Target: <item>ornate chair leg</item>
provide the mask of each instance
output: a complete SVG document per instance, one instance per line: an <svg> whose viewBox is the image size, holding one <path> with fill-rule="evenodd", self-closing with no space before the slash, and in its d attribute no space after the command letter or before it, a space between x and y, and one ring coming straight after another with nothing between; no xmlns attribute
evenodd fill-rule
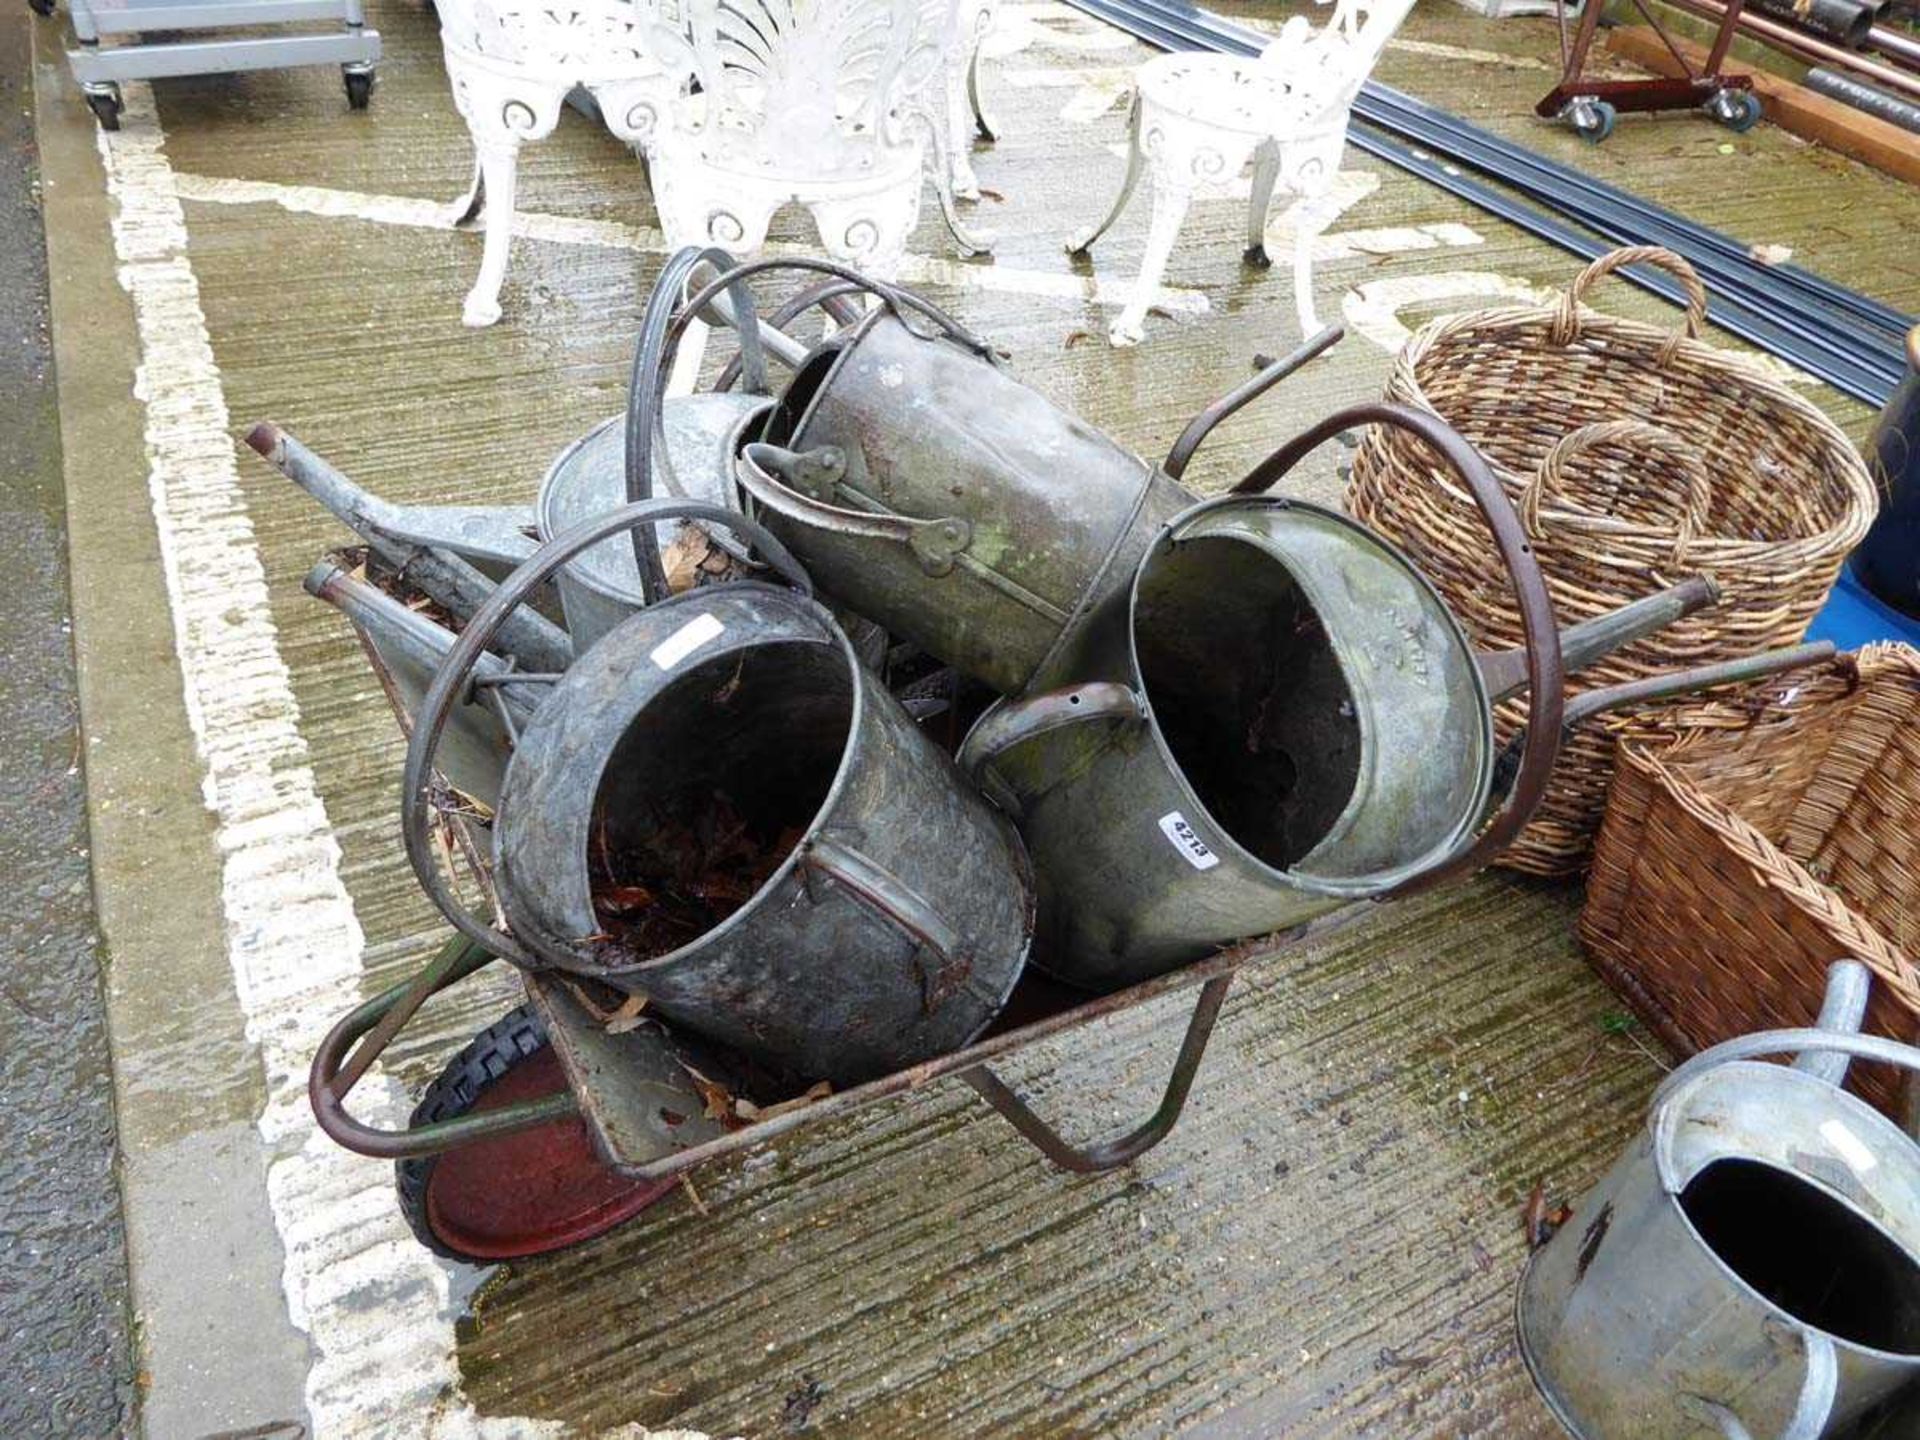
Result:
<svg viewBox="0 0 1920 1440"><path fill-rule="evenodd" d="M1315 312L1312 274L1313 250L1325 223L1315 215L1316 206L1303 206L1302 223L1312 216L1317 223L1299 225L1295 233L1294 282L1297 313L1303 336L1315 335L1321 327Z"/></svg>
<svg viewBox="0 0 1920 1440"><path fill-rule="evenodd" d="M1280 170L1280 155L1278 145L1270 140L1261 145L1255 156L1250 199L1248 243L1244 256L1245 261L1263 269L1272 263L1265 247L1265 234L1272 196Z"/></svg>
<svg viewBox="0 0 1920 1440"><path fill-rule="evenodd" d="M472 175L467 191L450 206L452 224L457 227L468 225L478 217L483 207L485 199L484 172L477 146Z"/></svg>
<svg viewBox="0 0 1920 1440"><path fill-rule="evenodd" d="M937 133L936 172L943 190L943 208L951 216L951 199L977 200L981 198L979 183L970 161L972 130L968 117L966 90L968 78L956 64L950 67L945 84L946 111L941 124L932 127ZM949 229L955 228L949 219Z"/></svg>
<svg viewBox="0 0 1920 1440"><path fill-rule="evenodd" d="M1066 247L1069 254L1084 255L1122 214L1136 189L1144 167L1144 152L1142 146L1141 102L1136 94L1130 113L1129 130L1129 151L1127 169L1119 192L1107 215L1097 225L1068 242Z"/></svg>
<svg viewBox="0 0 1920 1440"><path fill-rule="evenodd" d="M1155 177L1153 215L1141 268L1131 297L1109 332L1110 343L1118 348L1138 344L1143 337L1143 324L1147 310L1159 287L1192 198L1192 191L1187 187L1170 181L1162 174Z"/></svg>
<svg viewBox="0 0 1920 1440"><path fill-rule="evenodd" d="M492 141L479 148L479 165L485 200L485 242L480 272L464 303L463 320L469 327L489 327L501 317L499 295L508 263L515 204L518 143L513 141Z"/></svg>
<svg viewBox="0 0 1920 1440"><path fill-rule="evenodd" d="M973 45L968 62L966 74L966 91L975 127L980 138L990 143L997 141L999 128L988 116L982 98L980 83L980 72L984 35L984 29Z"/></svg>

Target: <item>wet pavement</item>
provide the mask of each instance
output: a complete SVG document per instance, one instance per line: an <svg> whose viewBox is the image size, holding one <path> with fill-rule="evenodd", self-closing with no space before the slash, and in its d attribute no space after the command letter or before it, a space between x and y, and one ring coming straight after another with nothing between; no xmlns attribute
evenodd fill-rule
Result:
<svg viewBox="0 0 1920 1440"><path fill-rule="evenodd" d="M112 1007L150 1434L308 1424L320 1434L595 1434L628 1422L746 1435L1130 1434L1549 1435L1511 1340L1522 1204L1536 1180L1577 1191L1631 1131L1662 1060L1629 1034L1572 943L1573 893L1494 877L1381 912L1356 929L1252 970L1236 988L1180 1129L1129 1172L1084 1180L1054 1174L962 1089L948 1086L789 1137L590 1247L486 1274L428 1258L394 1213L390 1167L345 1155L314 1133L301 1089L312 1048L334 1015L423 962L442 934L402 862L395 818L400 739L346 626L299 590L308 566L344 534L234 440L257 419L277 419L367 487L396 500L524 500L561 446L621 406L638 307L663 256L639 164L578 116L523 155L520 224L499 327L474 333L458 323L481 240L446 223L471 159L448 96L429 9L371 4L388 49L371 111L352 115L325 70L129 86L125 130L102 145L41 36L42 142L52 180L62 390L101 912L113 959ZM1061 6L1006 0L985 82L1005 138L977 155L995 258L953 261L929 201L905 278L1011 352L1014 371L1147 455L1162 455L1193 411L1294 338L1291 276L1243 268L1241 205L1197 205L1142 348L1116 353L1103 340L1146 234L1144 196L1087 266L1061 253L1063 235L1101 212L1122 170L1125 80L1145 48ZM1863 287L1920 309L1920 277L1905 259L1920 213L1914 194L1766 128L1736 138L1704 122L1627 120L1602 152L1525 118L1554 49L1551 25L1482 23L1445 4L1415 14L1382 77ZM1436 313L1564 286L1575 263L1451 199L1350 152L1318 272L1321 312L1347 320L1349 340L1210 440L1189 478L1217 489L1310 419L1377 392L1404 329ZM1008 1073L1076 1137L1112 1130L1150 1102L1178 1035L1176 1000L1026 1053ZM456 1046L515 1002L510 979L487 974L434 1004L370 1084L364 1115L394 1124ZM1291 489L1337 502L1343 450L1330 445L1295 474ZM1660 303L1620 285L1599 304L1670 322ZM1817 386L1809 392L1857 436L1866 412ZM807 243L797 218L775 240Z"/></svg>
<svg viewBox="0 0 1920 1440"><path fill-rule="evenodd" d="M0 1044L0 1247L6 1270L0 1286L0 1433L10 1437L115 1435L133 1397L133 1370L128 1335L126 1259L116 1181L112 1083L89 874L84 771L70 632L60 439L47 311L47 283L28 65L31 13L13 6L0 16L0 417L0 631L7 636L0 672Z"/></svg>

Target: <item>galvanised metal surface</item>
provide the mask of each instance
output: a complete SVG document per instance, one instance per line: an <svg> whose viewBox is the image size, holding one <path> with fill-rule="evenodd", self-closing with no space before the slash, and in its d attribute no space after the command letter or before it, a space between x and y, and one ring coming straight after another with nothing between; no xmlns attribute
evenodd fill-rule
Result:
<svg viewBox="0 0 1920 1440"><path fill-rule="evenodd" d="M1041 898L1040 952L1049 971L1098 990L1161 972L1233 939L1292 926L1351 900L1386 892L1454 848L1478 826L1493 771L1489 702L1470 646L1434 590L1384 542L1345 517L1294 501L1248 498L1201 508L1167 526L1133 576L1120 645L1088 663L1096 682L1001 705L984 717L963 748L963 764L991 777L990 791L1010 800L1035 859Z"/></svg>
<svg viewBox="0 0 1920 1440"><path fill-rule="evenodd" d="M541 960L643 995L661 1016L807 1083L868 1079L965 1044L995 1016L1022 969L1032 932L1031 882L1025 853L1010 824L978 797L872 675L821 606L796 593L750 582L691 590L642 610L600 640L555 685L513 755L496 819L497 886L510 929ZM597 932L593 845L633 852L670 875L676 861L657 831L702 822L725 795L751 824L801 832L749 900L701 936L655 957L639 958Z"/></svg>
<svg viewBox="0 0 1920 1440"><path fill-rule="evenodd" d="M456 637L438 623L328 559L319 563L304 582L308 593L337 609L351 621L368 653L368 658L397 715L413 716ZM496 805L516 731L532 720L539 690L503 681L509 669L498 657L488 653L475 665L476 691L451 712L438 766L451 786L491 807Z"/></svg>
<svg viewBox="0 0 1920 1440"><path fill-rule="evenodd" d="M849 334L829 342L801 366L767 422L762 444L743 453L739 474L770 527L793 547L821 586L885 628L1006 694L1023 690L1074 622L1124 579L1141 544L1194 496L1153 467L966 346L917 330L889 309L879 309Z"/></svg>
<svg viewBox="0 0 1920 1440"><path fill-rule="evenodd" d="M1835 965L1819 1028L1749 1035L1701 1053L1662 1082L1644 1132L1532 1259L1517 1307L1523 1351L1550 1404L1571 1433L1585 1440L1666 1440L1705 1435L1808 1440L1845 1433L1871 1414L1869 1435L1906 1436L1920 1417L1920 1398L1898 1393L1920 1375L1920 1146L1870 1106L1839 1089L1849 1054L1920 1069L1920 1050L1856 1033L1865 1010L1867 971L1855 961ZM1756 1057L1799 1051L1793 1067L1752 1063Z"/></svg>
<svg viewBox="0 0 1920 1440"><path fill-rule="evenodd" d="M772 403L762 396L706 393L667 399L661 409L666 448L653 459L655 494L682 496L736 509L731 460L737 433ZM539 484L537 510L541 538L550 538L586 518L611 511L628 501L624 415L603 421L560 452ZM584 650L643 604L640 569L631 542L622 535L586 551L555 578L569 632L577 648ZM664 547L682 530L681 521L658 525L656 543ZM714 537L720 545L737 549L737 542L722 532Z"/></svg>

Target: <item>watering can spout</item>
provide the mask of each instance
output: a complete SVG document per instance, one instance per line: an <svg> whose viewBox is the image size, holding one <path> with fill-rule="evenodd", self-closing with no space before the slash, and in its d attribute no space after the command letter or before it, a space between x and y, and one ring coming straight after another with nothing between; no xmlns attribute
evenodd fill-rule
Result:
<svg viewBox="0 0 1920 1440"><path fill-rule="evenodd" d="M451 547L420 534L409 518L430 512L406 510L374 497L292 435L271 422L261 422L247 434L248 445L361 537L381 562L396 572L404 571L408 582L460 621L469 620L491 596L496 583ZM523 668L541 672L564 671L574 651L568 634L536 612L523 609L502 628L495 649L519 661Z"/></svg>
<svg viewBox="0 0 1920 1440"><path fill-rule="evenodd" d="M1842 958L1829 966L1825 996L1815 1024L1817 1029L1844 1034L1859 1033L1865 1018L1871 981L1870 972L1860 961ZM1794 1067L1836 1086L1843 1084L1849 1067L1849 1057L1843 1053L1807 1051L1793 1061Z"/></svg>
<svg viewBox="0 0 1920 1440"><path fill-rule="evenodd" d="M1579 672L1625 646L1719 602L1721 592L1710 576L1698 575L1615 610L1563 630L1559 638L1565 671L1570 674ZM1498 702L1516 693L1526 685L1526 651L1520 649L1482 654L1479 659L1491 700Z"/></svg>

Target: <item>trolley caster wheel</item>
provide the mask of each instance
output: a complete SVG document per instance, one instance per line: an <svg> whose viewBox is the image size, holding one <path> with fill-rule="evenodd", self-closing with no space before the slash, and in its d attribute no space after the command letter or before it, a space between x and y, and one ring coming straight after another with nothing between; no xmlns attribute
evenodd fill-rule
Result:
<svg viewBox="0 0 1920 1440"><path fill-rule="evenodd" d="M49 17L54 14L56 7L56 0L28 0L30 10L43 17Z"/></svg>
<svg viewBox="0 0 1920 1440"><path fill-rule="evenodd" d="M1762 117L1763 107L1759 96L1748 90L1724 90L1716 93L1708 103L1708 114L1718 123L1736 133L1743 133L1753 128Z"/></svg>
<svg viewBox="0 0 1920 1440"><path fill-rule="evenodd" d="M120 117L124 107L120 91L116 85L109 85L98 89L88 89L85 93L86 102L94 114L101 128L108 131L118 131L120 127Z"/></svg>
<svg viewBox="0 0 1920 1440"><path fill-rule="evenodd" d="M446 1152L396 1161L396 1186L401 1211L416 1239L445 1258L487 1264L555 1251L594 1238L629 1219L676 1188L679 1180L635 1181L619 1175L600 1160L583 1118L566 1116L533 1129L463 1145ZM566 1080L537 1011L523 1004L477 1035L426 1090L411 1117L414 1127L553 1094L565 1089Z"/></svg>
<svg viewBox="0 0 1920 1440"><path fill-rule="evenodd" d="M343 69L343 82L350 109L360 111L368 109L374 82L374 72L370 69Z"/></svg>
<svg viewBox="0 0 1920 1440"><path fill-rule="evenodd" d="M1564 117L1575 132L1590 143L1599 144L1608 138L1613 132L1617 118L1616 108L1608 102L1596 99L1580 99L1573 102L1564 113Z"/></svg>

